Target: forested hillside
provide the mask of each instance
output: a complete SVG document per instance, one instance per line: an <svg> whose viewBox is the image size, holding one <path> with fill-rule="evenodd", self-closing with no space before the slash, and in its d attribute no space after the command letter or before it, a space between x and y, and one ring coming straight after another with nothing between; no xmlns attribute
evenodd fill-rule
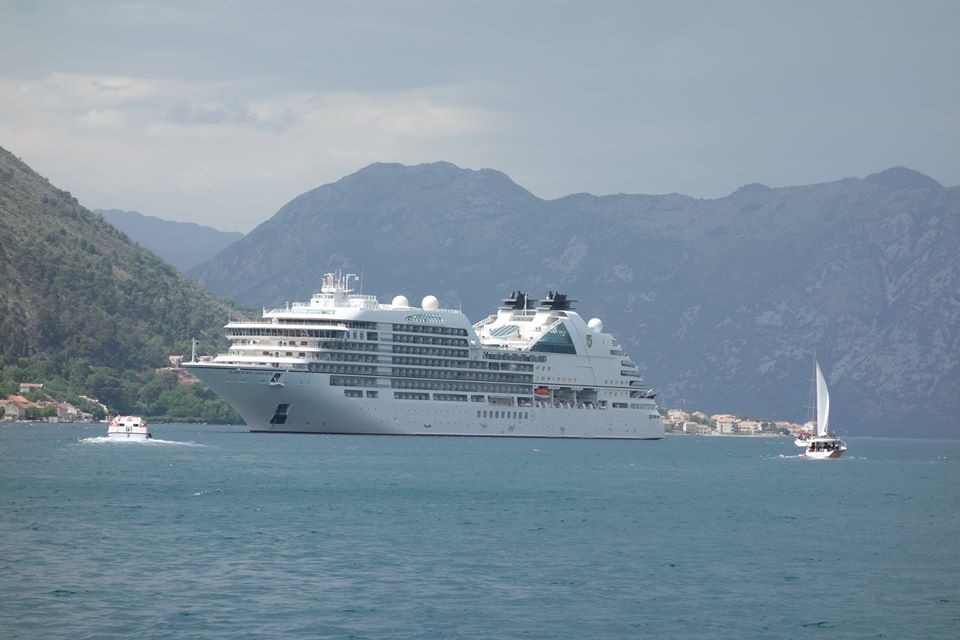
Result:
<svg viewBox="0 0 960 640"><path fill-rule="evenodd" d="M134 243L121 232L81 205L69 193L56 188L5 149L0 148L0 394L9 393L13 384L28 379L47 383L47 388L96 396L114 411L148 410L163 393L176 405L175 381L154 375L153 369L167 365L169 354L190 354L190 337L197 337L209 351L222 346L222 326L234 310L153 254ZM225 412L221 402L200 388L177 392L210 402L210 415Z"/></svg>

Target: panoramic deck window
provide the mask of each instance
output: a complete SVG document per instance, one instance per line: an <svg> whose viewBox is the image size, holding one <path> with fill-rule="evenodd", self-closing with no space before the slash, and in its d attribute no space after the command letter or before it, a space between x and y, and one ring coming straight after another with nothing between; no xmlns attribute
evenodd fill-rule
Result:
<svg viewBox="0 0 960 640"><path fill-rule="evenodd" d="M565 325L561 323L557 325L545 334L531 347L530 351L569 354L575 354L576 350L571 337Z"/></svg>

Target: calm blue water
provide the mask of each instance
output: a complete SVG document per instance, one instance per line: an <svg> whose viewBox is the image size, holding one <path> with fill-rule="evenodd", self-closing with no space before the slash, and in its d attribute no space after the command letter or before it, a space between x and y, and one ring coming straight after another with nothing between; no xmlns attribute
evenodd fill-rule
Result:
<svg viewBox="0 0 960 640"><path fill-rule="evenodd" d="M84 440L104 434L105 426L21 425L0 427L0 638L190 637L197 638L960 638L960 441L850 439L850 457L839 461L802 461L789 440L675 437L658 442L631 442L246 434L240 427L155 425L154 436L171 443L108 443Z"/></svg>

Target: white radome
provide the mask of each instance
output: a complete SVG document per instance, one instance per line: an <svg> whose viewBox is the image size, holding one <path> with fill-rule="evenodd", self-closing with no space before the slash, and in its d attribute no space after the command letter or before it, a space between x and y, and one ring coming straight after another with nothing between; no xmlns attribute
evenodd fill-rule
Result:
<svg viewBox="0 0 960 640"><path fill-rule="evenodd" d="M398 295L393 298L392 303L392 307L402 307L406 308L410 306L409 301L407 297L403 295Z"/></svg>
<svg viewBox="0 0 960 640"><path fill-rule="evenodd" d="M439 307L439 302L437 298L432 295L426 295L422 300L422 309L429 311L436 311Z"/></svg>
<svg viewBox="0 0 960 640"><path fill-rule="evenodd" d="M588 328L595 333L602 332L603 328L603 323L601 319L595 317L590 320L587 324Z"/></svg>

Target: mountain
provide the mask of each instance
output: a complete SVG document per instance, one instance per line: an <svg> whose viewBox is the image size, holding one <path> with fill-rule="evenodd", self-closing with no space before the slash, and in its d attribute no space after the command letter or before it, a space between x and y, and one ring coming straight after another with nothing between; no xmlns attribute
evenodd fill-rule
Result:
<svg viewBox="0 0 960 640"><path fill-rule="evenodd" d="M133 240L156 254L182 271L186 271L212 257L244 235L238 232L224 232L211 227L198 225L193 223L170 221L136 212L113 209L103 210L98 209L94 212L102 215L105 220L122 231Z"/></svg>
<svg viewBox="0 0 960 640"><path fill-rule="evenodd" d="M197 337L207 349L223 344L222 326L236 309L223 302L77 202L69 193L56 188L5 149L0 147L0 382L5 386L23 381L46 382L45 387L95 395L112 409L122 411L149 404L164 392L176 395L164 381L157 381L145 392L141 385L150 381L153 368L168 365L168 355L190 353L190 337ZM190 401L208 400L195 396Z"/></svg>
<svg viewBox="0 0 960 640"><path fill-rule="evenodd" d="M491 312L504 294L519 287L538 297L551 289L570 293L584 315L601 317L641 367L663 404L801 421L807 419L814 352L825 368L833 397L833 424L840 433L960 436L960 252L960 187L946 188L928 177L904 168L822 184L777 188L750 184L721 199L701 200L682 195L573 195L550 201L537 198L497 170L465 171L447 162L415 166L377 164L296 197L262 225L190 273L216 293L249 305L275 305L309 298L326 270L342 269L365 274L364 291L382 296L436 294L446 306L461 307L475 321Z"/></svg>

